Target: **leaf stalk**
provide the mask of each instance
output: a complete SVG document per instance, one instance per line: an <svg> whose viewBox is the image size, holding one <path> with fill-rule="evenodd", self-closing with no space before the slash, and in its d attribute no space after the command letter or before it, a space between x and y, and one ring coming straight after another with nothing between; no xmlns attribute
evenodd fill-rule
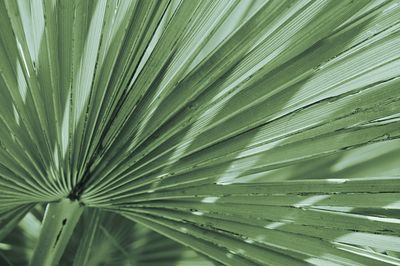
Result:
<svg viewBox="0 0 400 266"><path fill-rule="evenodd" d="M52 266L57 265L63 253L75 227L79 220L84 208L80 205L78 201L72 201L69 199L64 199L60 201L49 203L47 206L38 242L31 261L31 266Z"/></svg>

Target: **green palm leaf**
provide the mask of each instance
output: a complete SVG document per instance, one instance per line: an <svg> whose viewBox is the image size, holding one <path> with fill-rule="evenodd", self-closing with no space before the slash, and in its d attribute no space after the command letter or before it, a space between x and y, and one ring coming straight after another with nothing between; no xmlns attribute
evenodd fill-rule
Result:
<svg viewBox="0 0 400 266"><path fill-rule="evenodd" d="M400 239L400 140L400 5L398 1L243 1L221 0L90 1L38 0L22 1L0 0L0 263L7 265L228 265L399 265ZM40 235L32 229L42 226ZM45 214L41 204L47 204Z"/></svg>

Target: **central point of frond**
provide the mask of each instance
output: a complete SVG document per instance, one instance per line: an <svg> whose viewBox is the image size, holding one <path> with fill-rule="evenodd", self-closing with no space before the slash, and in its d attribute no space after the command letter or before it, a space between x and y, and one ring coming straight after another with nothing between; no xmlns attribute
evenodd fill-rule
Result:
<svg viewBox="0 0 400 266"><path fill-rule="evenodd" d="M72 201L79 201L80 199L80 194L78 193L76 193L75 189L71 191L71 192L67 197Z"/></svg>
<svg viewBox="0 0 400 266"><path fill-rule="evenodd" d="M79 182L71 191L69 195L66 197L72 201L80 201L80 199L84 189L84 182Z"/></svg>

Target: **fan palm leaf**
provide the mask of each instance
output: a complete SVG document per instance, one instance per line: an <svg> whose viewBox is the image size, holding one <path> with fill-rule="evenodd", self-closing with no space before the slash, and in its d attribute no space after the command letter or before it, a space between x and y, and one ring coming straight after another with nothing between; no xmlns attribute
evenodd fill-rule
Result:
<svg viewBox="0 0 400 266"><path fill-rule="evenodd" d="M0 0L0 256L6 264L57 265L215 265L399 265L400 239L400 114L400 5L398 1L309 1L157 0L153 1L61 0ZM44 220L40 222L43 204L47 205ZM39 234L30 228L42 228Z"/></svg>

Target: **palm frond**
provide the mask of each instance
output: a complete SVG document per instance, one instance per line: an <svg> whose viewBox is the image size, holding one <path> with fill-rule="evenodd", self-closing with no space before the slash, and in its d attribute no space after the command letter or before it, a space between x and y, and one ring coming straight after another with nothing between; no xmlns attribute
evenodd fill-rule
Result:
<svg viewBox="0 0 400 266"><path fill-rule="evenodd" d="M58 214L53 223L45 217L41 235L34 238L39 243L32 262L39 266L43 254L49 265L57 261L66 245L64 241L51 252L54 239L72 238L60 265L100 265L104 263L126 265L178 265L191 261L206 265L204 258L162 236L166 236L209 258L212 264L241 265L289 265L316 264L363 265L400 264L400 171L399 164L400 144L400 8L398 1L277 1L186 0L140 1L61 1L21 1L1 0L0 8L0 242L14 234L27 234L18 224L38 204L49 203L49 216ZM55 234L63 220L76 217L72 227L60 235ZM17 247L0 243L0 257L5 257L1 247ZM33 257L30 250L21 260L26 261ZM91 252L96 249L105 251L97 257ZM69 216L64 207L74 205Z"/></svg>

